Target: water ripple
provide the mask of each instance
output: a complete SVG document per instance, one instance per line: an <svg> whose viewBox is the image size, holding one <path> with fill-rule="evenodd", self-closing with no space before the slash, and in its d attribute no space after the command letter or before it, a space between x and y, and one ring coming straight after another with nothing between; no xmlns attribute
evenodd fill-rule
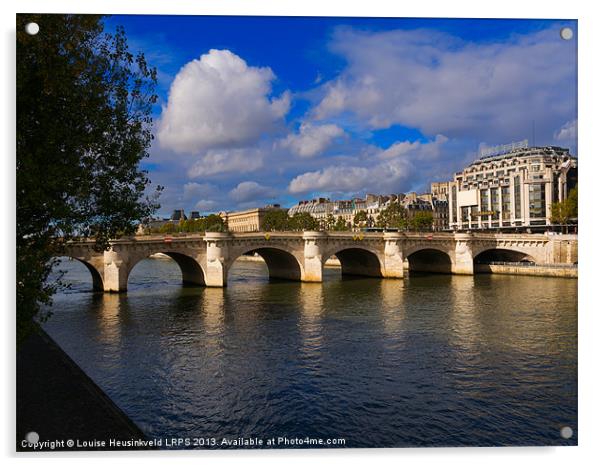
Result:
<svg viewBox="0 0 602 466"><path fill-rule="evenodd" d="M130 278L128 295L91 294L88 272L69 263L73 287L55 298L54 315L46 325L48 332L149 436L273 438L280 436L345 438L349 447L576 444L576 437L562 441L558 429L567 424L576 432L577 420L577 281L535 277L422 275L401 281L371 279L341 280L336 270L328 269L323 285L268 281L263 264L238 262L230 273L228 289L181 288L178 267L169 261L146 260L138 264Z"/></svg>

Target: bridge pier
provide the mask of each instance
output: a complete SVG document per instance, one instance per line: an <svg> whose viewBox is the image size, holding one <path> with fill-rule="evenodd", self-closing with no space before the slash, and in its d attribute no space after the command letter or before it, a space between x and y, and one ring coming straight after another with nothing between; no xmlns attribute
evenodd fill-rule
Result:
<svg viewBox="0 0 602 466"><path fill-rule="evenodd" d="M204 238L207 248L207 253L205 284L209 287L225 287L227 284L227 267L225 265L229 258L229 245L231 238L228 233L212 232L206 232Z"/></svg>
<svg viewBox="0 0 602 466"><path fill-rule="evenodd" d="M455 247L455 258L452 264L452 273L462 275L474 275L474 264L471 243L472 238L470 234L466 233L454 233Z"/></svg>
<svg viewBox="0 0 602 466"><path fill-rule="evenodd" d="M402 243L403 235L400 233L384 233L385 248L384 249L384 269L382 275L387 278L404 278L404 260L402 248Z"/></svg>
<svg viewBox="0 0 602 466"><path fill-rule="evenodd" d="M308 231L303 233L304 247L304 261L301 280L304 282L322 282L323 278L323 259L320 244L325 237L324 232Z"/></svg>
<svg viewBox="0 0 602 466"><path fill-rule="evenodd" d="M127 262L120 253L114 250L104 251L104 292L123 292L127 291L127 284L129 272Z"/></svg>

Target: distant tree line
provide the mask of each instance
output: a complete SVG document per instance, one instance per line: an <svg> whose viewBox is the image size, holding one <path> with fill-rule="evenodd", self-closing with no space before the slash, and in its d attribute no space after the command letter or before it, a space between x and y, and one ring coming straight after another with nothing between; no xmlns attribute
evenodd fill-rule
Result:
<svg viewBox="0 0 602 466"><path fill-rule="evenodd" d="M369 216L365 210L361 210L354 215L353 222L348 222L342 217L335 218L331 213L322 221L313 217L307 212L297 212L292 217L282 210L276 210L266 213L263 223L263 231L294 231L313 230L336 231L350 231L354 228L384 228L417 231L426 231L432 229L433 221L433 214L429 211L419 211L409 218L407 211L401 203L396 202L391 204L382 210L375 221Z"/></svg>
<svg viewBox="0 0 602 466"><path fill-rule="evenodd" d="M292 231L315 230L320 230L320 225L319 221L306 212L300 213L296 213L292 216L289 216L285 210L272 210L265 214L262 225L264 231Z"/></svg>
<svg viewBox="0 0 602 466"><path fill-rule="evenodd" d="M432 211L419 211L410 216L402 204L398 202L394 202L389 204L386 208L379 213L374 226L378 228L386 228L402 230L419 231L427 231L432 229L434 219Z"/></svg>
<svg viewBox="0 0 602 466"><path fill-rule="evenodd" d="M210 232L223 232L227 231L227 227L222 217L216 214L212 214L205 217L194 219L183 219L178 222L167 222L159 227L157 228L150 228L150 233L168 234L175 233Z"/></svg>

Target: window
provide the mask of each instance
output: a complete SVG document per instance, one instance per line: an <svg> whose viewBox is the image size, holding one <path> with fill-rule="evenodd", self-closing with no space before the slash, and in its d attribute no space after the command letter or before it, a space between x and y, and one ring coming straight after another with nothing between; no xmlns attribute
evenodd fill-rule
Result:
<svg viewBox="0 0 602 466"><path fill-rule="evenodd" d="M468 224L470 208L471 207L465 206L461 208L461 216L462 224L463 228L468 228Z"/></svg>
<svg viewBox="0 0 602 466"><path fill-rule="evenodd" d="M502 190L502 219L505 220L509 220L511 217L511 205L510 188L508 187L503 187Z"/></svg>
<svg viewBox="0 0 602 466"><path fill-rule="evenodd" d="M489 204L489 190L487 189L482 189L480 192L480 196L481 212L486 212L491 210ZM489 216L483 216L481 217L483 221L487 221L489 220Z"/></svg>
<svg viewBox="0 0 602 466"><path fill-rule="evenodd" d="M471 206L470 213L472 222L477 222L478 218L478 206Z"/></svg>
<svg viewBox="0 0 602 466"><path fill-rule="evenodd" d="M545 218L546 214L545 183L537 183L529 185L529 213L531 218Z"/></svg>
<svg viewBox="0 0 602 466"><path fill-rule="evenodd" d="M499 218L499 196L498 189L493 187L490 191L491 207L491 211L495 212L492 216L493 221L494 220L498 220Z"/></svg>
<svg viewBox="0 0 602 466"><path fill-rule="evenodd" d="M457 222L457 189L455 185L452 188L451 196L452 200L452 222Z"/></svg>
<svg viewBox="0 0 602 466"><path fill-rule="evenodd" d="M515 208L515 218L517 219L522 217L521 206L521 187L520 176L515 176L514 179L514 186Z"/></svg>
<svg viewBox="0 0 602 466"><path fill-rule="evenodd" d="M553 193L553 202L558 202L559 200L559 176L556 172L553 176L552 195Z"/></svg>

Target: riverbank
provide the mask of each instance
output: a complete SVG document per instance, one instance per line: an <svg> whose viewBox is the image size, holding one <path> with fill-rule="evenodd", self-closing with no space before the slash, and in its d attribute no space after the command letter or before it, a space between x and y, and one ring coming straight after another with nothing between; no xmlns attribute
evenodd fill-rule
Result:
<svg viewBox="0 0 602 466"><path fill-rule="evenodd" d="M41 328L21 344L17 352L16 451L83 450L144 450L149 448L132 445L125 448L111 445L111 441L147 440L143 433L79 367ZM39 441L35 448L28 446L24 439L32 432L38 433ZM91 445L77 447L78 439L81 444L92 441Z"/></svg>
<svg viewBox="0 0 602 466"><path fill-rule="evenodd" d="M578 278L578 267L546 266L542 266L532 265L534 266L516 265L488 264L476 264L474 267L474 273L488 273L493 274L516 275L536 276L545 277L568 278Z"/></svg>

